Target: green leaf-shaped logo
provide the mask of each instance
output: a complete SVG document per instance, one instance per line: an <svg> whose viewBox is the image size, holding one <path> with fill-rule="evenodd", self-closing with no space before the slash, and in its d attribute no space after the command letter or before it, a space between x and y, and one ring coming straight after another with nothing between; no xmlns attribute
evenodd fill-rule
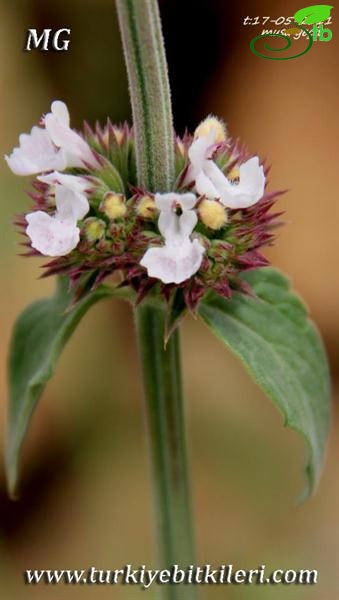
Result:
<svg viewBox="0 0 339 600"><path fill-rule="evenodd" d="M328 19L330 15L333 6L327 5L314 5L298 10L294 16L294 20L299 24L306 24L310 25L322 22Z"/></svg>

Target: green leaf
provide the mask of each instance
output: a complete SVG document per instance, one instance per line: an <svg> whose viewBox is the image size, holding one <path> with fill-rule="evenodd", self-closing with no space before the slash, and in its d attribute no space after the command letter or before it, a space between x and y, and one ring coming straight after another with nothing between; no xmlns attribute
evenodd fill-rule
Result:
<svg viewBox="0 0 339 600"><path fill-rule="evenodd" d="M285 425L300 433L306 444L308 451L306 471L308 487L305 493L305 497L313 490L319 479L323 463L330 418L330 382L327 360L320 336L315 326L307 315L306 309L297 295L291 291L288 280L279 272L270 268L263 268L247 273L244 277L254 290L257 298L236 293L230 301L211 293L201 302L198 313L220 340L239 358L255 381L272 400L284 417Z"/></svg>
<svg viewBox="0 0 339 600"><path fill-rule="evenodd" d="M323 5L314 5L303 8L297 11L294 16L294 20L299 24L305 23L303 24L314 25L312 24L323 22L329 18L333 6L327 5L321 4Z"/></svg>
<svg viewBox="0 0 339 600"><path fill-rule="evenodd" d="M102 285L68 311L72 298L68 290L68 278L60 278L55 295L50 298L40 300L27 307L17 320L13 331L9 355L9 387L10 395L9 418L9 436L6 455L6 470L9 492L15 497L18 478L18 467L22 447L32 414L47 382L53 374L57 360L63 348L82 317L92 305L101 299L113 295L113 289Z"/></svg>

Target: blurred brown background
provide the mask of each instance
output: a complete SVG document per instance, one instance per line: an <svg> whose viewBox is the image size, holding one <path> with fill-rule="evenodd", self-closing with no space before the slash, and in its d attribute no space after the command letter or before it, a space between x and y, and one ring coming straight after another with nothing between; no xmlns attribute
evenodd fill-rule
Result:
<svg viewBox="0 0 339 600"><path fill-rule="evenodd" d="M127 563L154 565L151 502L143 424L143 411L132 320L128 306L117 301L97 305L84 319L63 355L53 381L48 386L35 417L25 450L22 500L14 504L6 498L3 470L0 477L0 595L4 600L113 598L120 600L139 598L141 590L131 587L24 586L22 574L26 568L117 568ZM273 263L287 272L306 301L323 335L331 359L335 394L338 388L338 171L338 13L333 8L333 39L328 43L316 42L309 53L295 60L271 61L258 58L249 50L249 42L262 28L242 25L244 16L289 16L304 5L297 2L242 2L233 8L223 0L164 0L161 4L173 94L176 127L181 134L186 125L192 129L208 113L216 113L227 121L230 133L246 141L250 149L271 162L270 188L291 189L278 203L286 212L287 225L280 233L276 246L267 253ZM302 486L303 447L296 435L283 429L280 416L244 371L201 324L188 318L182 331L199 564L233 563L240 568L255 568L263 563L273 568L318 568L319 584L313 587L272 586L205 587L201 591L202 598L241 600L333 600L338 590L338 422L335 413L325 472L316 496L300 507L293 504ZM2 0L0 11L1 154L8 153L17 142L19 132L28 131L55 98L66 100L75 126L80 126L83 118L104 120L108 114L116 122L131 118L114 6L111 0ZM27 181L14 176L2 161L0 165L2 314L0 436L4 442L6 413L5 363L9 336L14 319L27 303L52 291L53 281L39 280L39 261L17 257L18 238L12 225L13 214L28 208ZM72 27L69 52L22 52L28 27ZM145 593L150 600L156 596L154 588Z"/></svg>

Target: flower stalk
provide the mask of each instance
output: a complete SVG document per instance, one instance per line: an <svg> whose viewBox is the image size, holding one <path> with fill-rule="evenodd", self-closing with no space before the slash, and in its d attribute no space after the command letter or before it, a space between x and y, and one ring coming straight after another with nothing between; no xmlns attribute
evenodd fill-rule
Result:
<svg viewBox="0 0 339 600"><path fill-rule="evenodd" d="M159 12L157 0L116 0L119 21L128 75L136 144L136 156L139 185L146 187L150 191L169 191L173 185L174 175L174 140L169 81Z"/></svg>
<svg viewBox="0 0 339 600"><path fill-rule="evenodd" d="M158 548L162 568L168 569L175 564L185 568L194 562L193 538L185 434L185 428L180 361L179 336L177 329L164 349L164 338L165 310L163 305L155 306L144 302L135 312L147 410L147 422L156 509L156 521L158 537ZM195 586L164 585L163 590L163 599L174 600L178 598L185 600L192 600L196 598Z"/></svg>
<svg viewBox="0 0 339 600"><path fill-rule="evenodd" d="M185 435L179 342L179 331L174 332L165 349L164 345L165 329L165 309L163 305L153 306L145 303L135 309L135 313L147 411L147 421L154 490L159 554L162 567L167 569L176 563L185 568L194 561L193 539ZM128 74L134 125L138 184L153 192L170 191L174 178L174 150L173 125L167 67L157 0L116 0L117 8ZM197 597L192 585L179 590L176 585L166 585L162 588L164 600L193 599Z"/></svg>

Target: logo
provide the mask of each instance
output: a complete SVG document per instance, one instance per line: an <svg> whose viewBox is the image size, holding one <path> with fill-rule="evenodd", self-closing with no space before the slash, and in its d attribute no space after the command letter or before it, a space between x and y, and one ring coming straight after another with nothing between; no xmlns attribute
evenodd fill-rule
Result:
<svg viewBox="0 0 339 600"><path fill-rule="evenodd" d="M302 56L310 50L314 41L329 42L332 38L332 32L329 28L325 28L323 24L330 16L333 6L327 5L315 5L299 9L293 16L294 21L288 29L282 30L278 33L267 32L257 36L250 41L250 50L259 57L271 60L288 60ZM307 47L298 54L290 56L268 56L258 51L255 47L256 42L261 39L269 37L278 37L284 39L286 43L283 48L273 48L265 41L264 48L271 52L281 52L290 48L292 44L291 36L295 35L296 33L298 37L302 34L308 38ZM313 25L312 29L308 29L303 25ZM290 22L291 18L286 21Z"/></svg>

